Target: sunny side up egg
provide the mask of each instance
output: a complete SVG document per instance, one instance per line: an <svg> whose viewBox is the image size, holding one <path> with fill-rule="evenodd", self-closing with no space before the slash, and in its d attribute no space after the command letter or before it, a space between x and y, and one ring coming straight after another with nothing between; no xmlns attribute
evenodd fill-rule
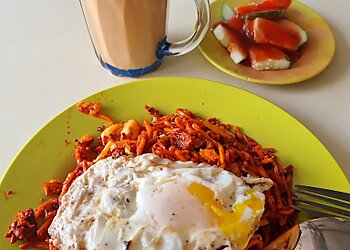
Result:
<svg viewBox="0 0 350 250"><path fill-rule="evenodd" d="M166 250L189 249L244 249L247 245L249 240L259 226L261 216L264 211L265 196L262 192L271 187L272 183L271 179L246 177L244 181L231 173L215 166L190 162L175 162L161 158L153 154L146 154L134 158L130 157L108 158L98 162L74 181L68 192L63 196L60 208L49 229L53 244L62 250L71 249L103 250L118 249L154 249ZM256 184L248 186L246 182Z"/></svg>

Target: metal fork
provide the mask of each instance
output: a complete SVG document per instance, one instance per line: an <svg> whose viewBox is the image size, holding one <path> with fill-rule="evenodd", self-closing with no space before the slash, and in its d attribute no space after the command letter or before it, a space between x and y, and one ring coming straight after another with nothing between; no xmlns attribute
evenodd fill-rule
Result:
<svg viewBox="0 0 350 250"><path fill-rule="evenodd" d="M309 186L301 185L295 185L294 192L297 196L293 198L297 203L297 205L292 205L292 207L300 211L313 216L318 217L330 217L330 216L343 218L350 219L350 194L342 192L321 188Z"/></svg>

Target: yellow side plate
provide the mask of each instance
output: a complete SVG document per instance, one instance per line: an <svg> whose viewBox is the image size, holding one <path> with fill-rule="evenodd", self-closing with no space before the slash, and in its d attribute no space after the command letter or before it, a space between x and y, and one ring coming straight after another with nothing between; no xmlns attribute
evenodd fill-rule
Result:
<svg viewBox="0 0 350 250"><path fill-rule="evenodd" d="M141 120L151 118L144 109L145 104L153 106L164 113L173 113L177 107L188 108L201 117L217 117L223 122L240 126L243 131L266 147L275 147L278 151L278 155L283 165L291 164L295 166L294 183L313 185L350 192L350 186L345 176L336 162L327 150L312 133L299 122L280 108L261 98L245 91L226 85L205 80L185 78L159 78L138 81L114 87L98 93L86 99L102 102L102 112L109 114L117 121L135 118ZM78 112L74 104L54 118L37 133L22 149L9 167L0 184L0 189L4 192L11 190L15 193L9 196L7 201L3 195L0 196L0 249L18 249L16 245L10 246L9 240L2 237L7 231L9 225L18 211L39 205L41 197L47 199L43 195L42 182L54 179L64 180L67 173L75 168L73 156L74 140L86 134L98 135L97 127L104 124L101 120Z"/></svg>
<svg viewBox="0 0 350 250"><path fill-rule="evenodd" d="M291 69L274 71L256 71L250 67L239 64L235 64L231 59L227 51L217 40L211 32L208 32L201 43L199 48L206 59L219 69L224 72L240 79L252 82L266 84L288 84L300 82L312 78L324 70L329 64L333 57L335 49L335 41L331 30L323 18L313 10L307 6L295 0L285 13L285 17L298 24L308 33L308 41L305 46L306 46L301 58L293 65ZM247 0L218 0L211 3L211 25L221 20L221 10L223 3L227 3L232 8L249 3Z"/></svg>

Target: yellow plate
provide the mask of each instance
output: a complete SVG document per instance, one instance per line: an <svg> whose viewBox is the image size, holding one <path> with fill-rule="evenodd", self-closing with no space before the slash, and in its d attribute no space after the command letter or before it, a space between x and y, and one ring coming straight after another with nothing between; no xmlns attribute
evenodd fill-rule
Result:
<svg viewBox="0 0 350 250"><path fill-rule="evenodd" d="M109 114L118 121L134 118L141 120L150 117L144 109L145 104L155 107L165 113L173 113L177 107L184 107L203 117L217 117L223 122L241 126L246 134L254 138L264 146L276 148L281 161L284 166L291 164L295 166L294 183L308 184L350 192L350 186L339 166L327 150L311 132L295 119L280 108L261 98L245 91L226 85L205 80L185 78L159 78L138 81L114 87L101 92L87 98L89 100L100 101L103 107L102 112ZM2 237L6 232L17 211L36 206L40 204L40 200L43 196L42 182L54 179L63 180L67 173L74 168L74 160L72 156L74 140L88 133L98 135L97 128L103 124L102 120L79 113L74 104L53 119L39 131L22 149L11 164L1 182L0 187L2 191L11 190L15 192L6 201L4 196L0 195L0 249L17 249L16 245L10 246L9 241Z"/></svg>
<svg viewBox="0 0 350 250"><path fill-rule="evenodd" d="M329 64L333 57L335 49L335 41L331 30L323 18L313 10L300 2L294 0L291 5L285 13L285 16L305 29L308 35L308 41L304 52L301 58L293 65L291 69L275 71L256 71L250 67L239 64L235 64L230 58L228 53L224 47L220 44L211 32L208 32L201 43L199 48L206 59L219 69L224 72L240 79L252 82L266 84L288 84L300 82L306 80L315 76L324 70ZM223 3L227 3L232 8L249 3L247 0L218 0L211 3L211 25L221 20L221 8Z"/></svg>

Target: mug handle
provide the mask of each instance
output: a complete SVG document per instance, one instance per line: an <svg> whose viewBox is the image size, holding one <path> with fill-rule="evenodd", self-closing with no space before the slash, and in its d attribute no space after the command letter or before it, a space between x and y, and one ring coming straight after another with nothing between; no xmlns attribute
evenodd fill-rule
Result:
<svg viewBox="0 0 350 250"><path fill-rule="evenodd" d="M210 5L209 0L194 0L196 5L196 12L197 16L195 24L195 29L191 36L184 40L177 42L171 43L167 42L166 37L159 45L157 51L157 57L160 59L166 56L179 56L187 53L191 51L197 47L204 37L207 32L209 28L210 22Z"/></svg>

